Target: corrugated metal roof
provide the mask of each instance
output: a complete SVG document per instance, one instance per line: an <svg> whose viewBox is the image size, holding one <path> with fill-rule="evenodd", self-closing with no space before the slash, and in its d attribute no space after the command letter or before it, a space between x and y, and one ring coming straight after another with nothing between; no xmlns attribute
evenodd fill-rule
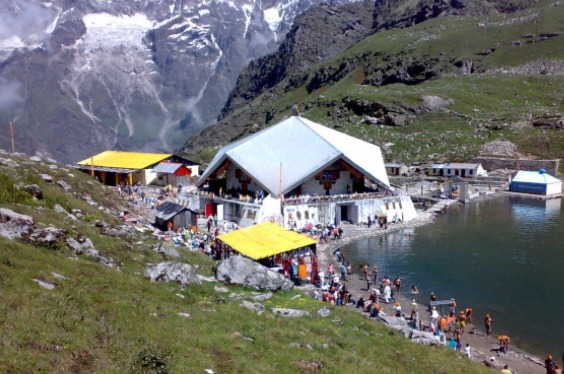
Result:
<svg viewBox="0 0 564 374"><path fill-rule="evenodd" d="M220 149L196 185L200 185L222 164L225 159L229 159L239 167L271 194L278 197L280 193L280 166L282 163L282 193L287 193L304 181L335 161L341 158L363 173L368 179L389 189L389 180L384 165L382 154L379 147L326 127L301 117L293 116L275 125Z"/></svg>
<svg viewBox="0 0 564 374"><path fill-rule="evenodd" d="M160 163L151 169L155 172L164 173L174 174L179 168L183 166L184 165L180 163L162 162Z"/></svg>
<svg viewBox="0 0 564 374"><path fill-rule="evenodd" d="M282 253L317 244L316 241L299 233L285 229L280 226L270 222L264 222L264 223L237 230L224 234L218 236L218 239L225 243L238 252L245 256L255 260L266 258Z"/></svg>
<svg viewBox="0 0 564 374"><path fill-rule="evenodd" d="M106 151L92 157L79 162L78 165L90 166L92 162L94 166L127 169L137 169L135 170L145 169L172 156L172 154L160 154L133 152L111 151Z"/></svg>
<svg viewBox="0 0 564 374"><path fill-rule="evenodd" d="M477 169L480 165L481 164L471 163L445 163L441 164L433 164L432 168L437 169Z"/></svg>
<svg viewBox="0 0 564 374"><path fill-rule="evenodd" d="M156 207L157 213L155 214L155 218L159 218L166 221L183 211L188 209L187 207L179 205L173 202L168 201L163 203Z"/></svg>
<svg viewBox="0 0 564 374"><path fill-rule="evenodd" d="M518 182L533 183L542 184L561 183L561 180L550 175L546 173L540 173L537 171L519 171L516 175L512 180L512 182Z"/></svg>

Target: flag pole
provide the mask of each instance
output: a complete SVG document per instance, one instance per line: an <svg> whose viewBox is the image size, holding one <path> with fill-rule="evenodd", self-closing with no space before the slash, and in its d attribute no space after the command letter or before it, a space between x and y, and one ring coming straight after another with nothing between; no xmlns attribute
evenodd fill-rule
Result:
<svg viewBox="0 0 564 374"><path fill-rule="evenodd" d="M282 187L283 183L282 184L283 173L283 169L282 162L280 162L280 174L279 178L280 182L279 191L281 205L280 220L281 221L280 225L283 226L284 226L283 214L284 208L284 199L282 191Z"/></svg>
<svg viewBox="0 0 564 374"><path fill-rule="evenodd" d="M11 120L9 124L10 130L11 141L12 149L12 153L14 153L16 152L15 145L14 130L13 123Z"/></svg>

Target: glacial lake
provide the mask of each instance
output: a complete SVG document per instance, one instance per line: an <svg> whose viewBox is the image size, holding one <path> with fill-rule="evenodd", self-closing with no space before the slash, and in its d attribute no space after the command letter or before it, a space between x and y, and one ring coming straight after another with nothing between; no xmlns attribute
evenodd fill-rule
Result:
<svg viewBox="0 0 564 374"><path fill-rule="evenodd" d="M564 352L564 324L561 319L564 314L564 218L561 198L544 201L527 198L503 195L451 208L446 214L435 217L433 223L413 229L407 229L380 237L363 240L343 247L342 251L357 273L358 263L378 264L380 278L387 274L393 280L398 274L403 280L401 293L408 294L411 285L416 284L421 292L415 299L427 305L431 291L435 293L440 301L455 297L459 308L473 307L474 326L483 331L483 320L486 313L491 314L493 321L493 335L509 335L514 345L541 358L549 354L560 358Z"/></svg>

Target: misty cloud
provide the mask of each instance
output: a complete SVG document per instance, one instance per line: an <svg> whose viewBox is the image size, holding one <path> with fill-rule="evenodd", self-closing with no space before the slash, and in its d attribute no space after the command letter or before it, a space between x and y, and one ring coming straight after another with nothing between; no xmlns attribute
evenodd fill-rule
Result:
<svg viewBox="0 0 564 374"><path fill-rule="evenodd" d="M8 6L4 9L0 8L0 39L8 39L14 37L19 37L23 40L32 35L41 35L54 20L55 14L54 10L46 7L36 0L12 0Z"/></svg>
<svg viewBox="0 0 564 374"><path fill-rule="evenodd" d="M22 88L22 84L17 81L10 81L0 76L0 111L5 111L16 110L18 105L22 104L24 101L21 95Z"/></svg>

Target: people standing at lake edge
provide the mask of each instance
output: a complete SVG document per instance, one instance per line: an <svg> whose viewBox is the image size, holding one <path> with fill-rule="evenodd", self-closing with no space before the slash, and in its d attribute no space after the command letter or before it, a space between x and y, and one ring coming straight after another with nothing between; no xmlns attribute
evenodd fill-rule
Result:
<svg viewBox="0 0 564 374"><path fill-rule="evenodd" d="M491 335L493 322L491 317L490 314L486 314L484 321L485 328L486 332L486 337L488 337Z"/></svg>
<svg viewBox="0 0 564 374"><path fill-rule="evenodd" d="M472 350L472 361L477 362L481 359L481 355L486 354L491 348L492 341L488 339L484 339L484 334L477 331L471 331L469 335L465 334L462 340L462 349L466 343L470 343ZM495 362L497 366L500 370L507 361L511 366L516 365L516 369L520 373L539 373L538 370L541 367L537 364L531 365L537 367L529 370L532 361L527 359L521 360L517 360L520 362L515 362L513 355L509 355L506 362L504 362L504 358L498 358L499 361ZM352 277L353 280L350 285L346 284L351 287L355 290L357 297L354 298L358 300L358 296L362 298L362 295L364 288L363 280L365 280L363 276L363 268L367 262L359 258L354 258L354 262L358 264L362 264L358 268L356 272L360 273L360 277ZM389 304L379 304L381 309L386 311L389 316L395 314L394 305L394 301L390 296ZM402 311L411 309L410 308L411 297L406 304L400 299L402 307ZM336 247L336 246L329 247L326 252L327 259L332 259L331 255L333 251ZM416 323L415 326L419 326L419 329L427 330L426 320L424 324ZM352 237L358 236L358 238L363 238L358 234L361 230L358 230L358 232L352 231ZM343 251L345 255L349 255L346 257L350 257L350 253L347 249ZM424 302L420 307L425 309L426 306L424 300L420 300ZM394 289L392 282L389 283L393 291ZM437 294L432 298L438 301ZM454 334L454 323L453 324L453 330L449 333ZM363 233L366 231L366 225L362 230ZM452 339L454 343L456 349L456 340ZM352 230L358 229L356 227L349 229ZM370 288L374 291L374 285ZM544 373L544 368L541 368L542 372ZM422 290L423 293L427 292L426 290ZM448 334L446 340L448 342ZM523 370L523 368L527 368L527 370ZM452 319L455 320L456 316ZM419 318L418 320L415 322L419 322ZM408 279L409 282L411 279ZM377 258L374 260L378 260ZM387 277L384 279L388 279ZM448 298L445 300L449 300ZM448 309L448 302L447 307Z"/></svg>

